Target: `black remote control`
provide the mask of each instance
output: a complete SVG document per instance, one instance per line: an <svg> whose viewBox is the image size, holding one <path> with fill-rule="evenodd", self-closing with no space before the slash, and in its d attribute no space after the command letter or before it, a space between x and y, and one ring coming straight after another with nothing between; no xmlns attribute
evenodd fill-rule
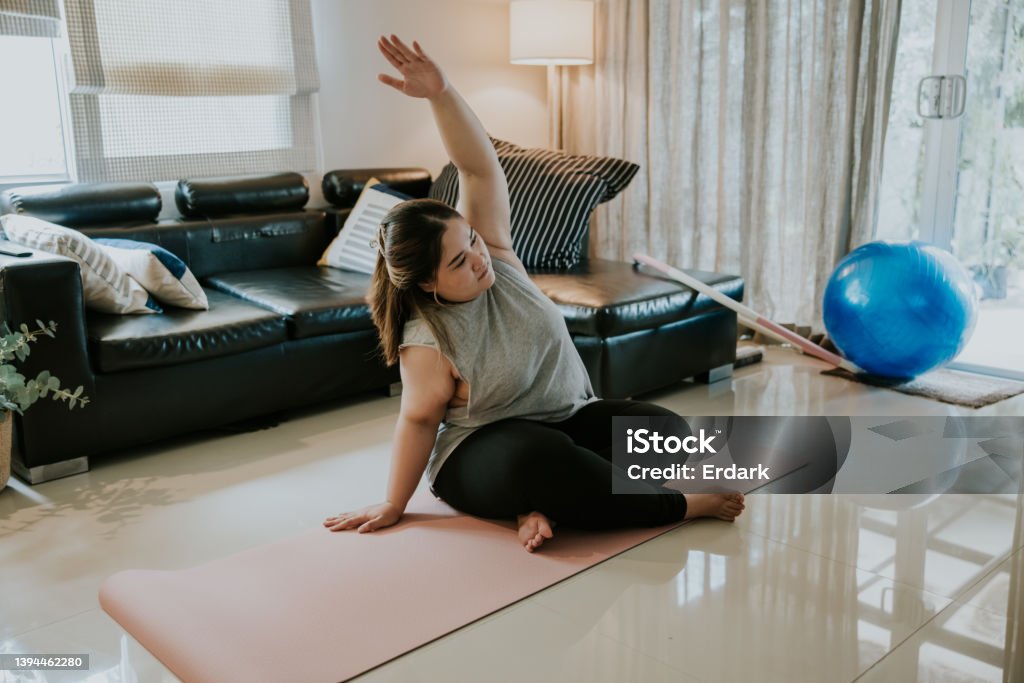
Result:
<svg viewBox="0 0 1024 683"><path fill-rule="evenodd" d="M28 257L32 256L32 252L28 251L11 251L6 249L0 248L0 254L2 254L17 257Z"/></svg>

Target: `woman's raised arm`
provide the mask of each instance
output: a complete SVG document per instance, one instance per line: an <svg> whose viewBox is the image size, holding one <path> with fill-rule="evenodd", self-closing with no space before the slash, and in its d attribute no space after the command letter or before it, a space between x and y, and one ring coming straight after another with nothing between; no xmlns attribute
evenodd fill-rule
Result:
<svg viewBox="0 0 1024 683"><path fill-rule="evenodd" d="M398 79L383 73L378 76L380 81L409 96L428 99L446 151L460 173L460 212L492 249L512 253L510 208L507 183L490 139L476 116L461 96L448 82L440 68L422 49L416 41L409 47L393 34L389 39L381 37L377 47L404 78Z"/></svg>

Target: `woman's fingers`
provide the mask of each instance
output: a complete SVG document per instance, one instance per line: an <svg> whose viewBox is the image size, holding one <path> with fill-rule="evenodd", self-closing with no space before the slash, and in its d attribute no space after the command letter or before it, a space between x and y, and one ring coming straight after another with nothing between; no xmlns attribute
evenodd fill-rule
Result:
<svg viewBox="0 0 1024 683"><path fill-rule="evenodd" d="M362 533L372 531L376 528L376 524L381 518L380 514L360 526L357 532Z"/></svg>
<svg viewBox="0 0 1024 683"><path fill-rule="evenodd" d="M423 59L427 60L431 59L429 57L422 48L417 41L413 40L413 47L418 56Z"/></svg>
<svg viewBox="0 0 1024 683"><path fill-rule="evenodd" d="M414 61L418 59L418 56L393 33L391 37L392 44L399 50L406 61Z"/></svg>
<svg viewBox="0 0 1024 683"><path fill-rule="evenodd" d="M325 526L334 531L344 530L350 528L356 524L365 520L365 515L342 514L337 517L328 518L325 522Z"/></svg>
<svg viewBox="0 0 1024 683"><path fill-rule="evenodd" d="M396 49L392 46L382 37L378 42L378 46L381 52L395 68L400 69L406 61Z"/></svg>
<svg viewBox="0 0 1024 683"><path fill-rule="evenodd" d="M378 80L400 91L403 91L404 81L397 79L385 74L378 74Z"/></svg>

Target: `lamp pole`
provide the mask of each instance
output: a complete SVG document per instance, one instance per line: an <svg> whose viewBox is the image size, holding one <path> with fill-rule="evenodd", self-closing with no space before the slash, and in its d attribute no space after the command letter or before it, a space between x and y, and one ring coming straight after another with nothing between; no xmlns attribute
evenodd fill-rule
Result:
<svg viewBox="0 0 1024 683"><path fill-rule="evenodd" d="M547 67L547 99L549 130L549 148L559 150L563 148L562 103L562 85L561 81L562 73L562 66L550 63Z"/></svg>
<svg viewBox="0 0 1024 683"><path fill-rule="evenodd" d="M560 149L564 146L563 95L564 75L561 65L584 65L593 63L594 4L592 0L513 0L510 4L509 39L511 64L547 65L548 145L553 149Z"/></svg>

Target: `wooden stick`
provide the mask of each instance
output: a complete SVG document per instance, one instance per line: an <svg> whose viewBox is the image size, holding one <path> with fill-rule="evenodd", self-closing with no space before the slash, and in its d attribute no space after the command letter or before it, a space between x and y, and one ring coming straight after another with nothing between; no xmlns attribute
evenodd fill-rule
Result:
<svg viewBox="0 0 1024 683"><path fill-rule="evenodd" d="M748 307L725 295L697 279L675 268L644 254L636 253L633 257L636 262L650 266L700 293L707 295L718 303L736 312L743 323L768 336L782 342L792 344L802 351L834 366L843 368L853 373L862 373L861 369L851 362L825 349L758 314Z"/></svg>

